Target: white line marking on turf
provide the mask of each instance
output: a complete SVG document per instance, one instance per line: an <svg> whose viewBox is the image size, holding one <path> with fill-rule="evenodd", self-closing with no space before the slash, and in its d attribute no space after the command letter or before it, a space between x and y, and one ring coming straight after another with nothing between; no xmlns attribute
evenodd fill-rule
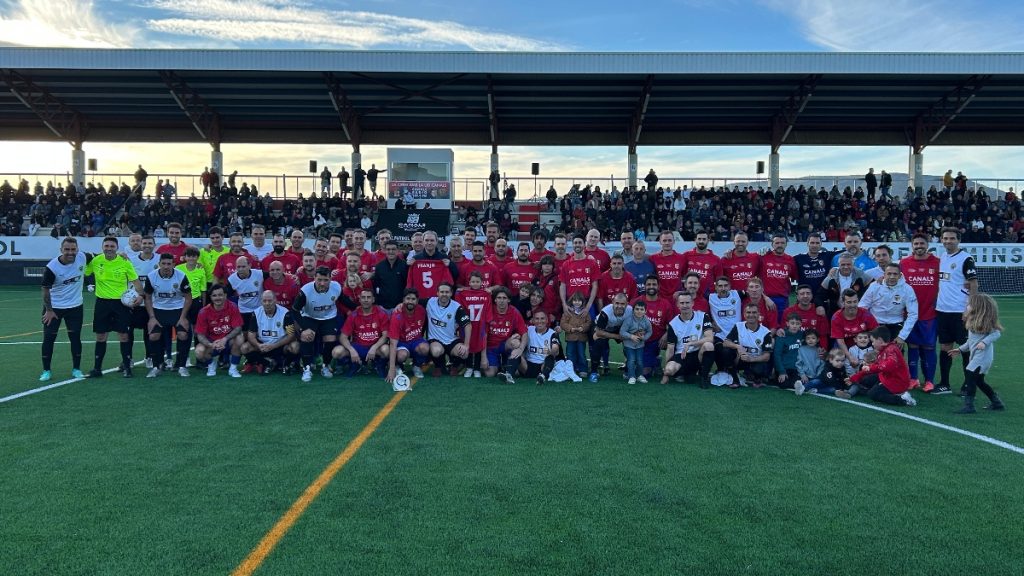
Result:
<svg viewBox="0 0 1024 576"><path fill-rule="evenodd" d="M1019 454L1024 455L1024 449L1013 444L987 436L905 413L870 404L824 395L814 394L814 396L826 399L850 404L864 408L900 417L972 438Z"/></svg>
<svg viewBox="0 0 1024 576"><path fill-rule="evenodd" d="M4 403L52 389L64 386L73 383L89 379L84 378L73 378L33 389L28 390L8 396L0 398L0 403ZM106 374L120 370L119 366L102 371ZM141 360L133 363L133 366L137 366L145 361Z"/></svg>
<svg viewBox="0 0 1024 576"><path fill-rule="evenodd" d="M0 342L0 346L25 345L40 345L44 343L41 341L22 341L20 342ZM55 345L62 344L70 344L66 341L55 341L54 343ZM87 341L83 340L81 344L95 344L95 341Z"/></svg>

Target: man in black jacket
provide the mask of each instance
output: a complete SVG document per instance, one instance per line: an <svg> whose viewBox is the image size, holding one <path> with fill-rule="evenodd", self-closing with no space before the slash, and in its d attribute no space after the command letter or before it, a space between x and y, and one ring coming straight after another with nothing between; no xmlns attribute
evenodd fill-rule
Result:
<svg viewBox="0 0 1024 576"><path fill-rule="evenodd" d="M385 258L376 264L374 271L374 284L376 292L376 303L390 312L401 303L403 291L406 287L408 266L405 259L399 257L398 245L395 241L389 240L384 243Z"/></svg>
<svg viewBox="0 0 1024 576"><path fill-rule="evenodd" d="M874 173L874 169L870 167L868 172L864 178L867 190L867 201L873 201L875 196L875 192L877 187L877 179Z"/></svg>

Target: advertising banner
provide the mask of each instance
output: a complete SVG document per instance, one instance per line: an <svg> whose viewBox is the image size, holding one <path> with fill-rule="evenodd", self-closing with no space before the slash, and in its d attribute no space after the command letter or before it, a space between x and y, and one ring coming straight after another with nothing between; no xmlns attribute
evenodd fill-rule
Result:
<svg viewBox="0 0 1024 576"><path fill-rule="evenodd" d="M386 228L391 231L394 240L400 244L410 244L413 233L431 230L437 233L442 240L448 232L448 228L450 212L446 210L405 210L387 209L379 211L376 229Z"/></svg>
<svg viewBox="0 0 1024 576"><path fill-rule="evenodd" d="M419 202L429 202L433 200L451 200L451 183L447 181L395 181L393 180L388 182L389 188L389 199L402 200L406 193L411 193L413 198Z"/></svg>

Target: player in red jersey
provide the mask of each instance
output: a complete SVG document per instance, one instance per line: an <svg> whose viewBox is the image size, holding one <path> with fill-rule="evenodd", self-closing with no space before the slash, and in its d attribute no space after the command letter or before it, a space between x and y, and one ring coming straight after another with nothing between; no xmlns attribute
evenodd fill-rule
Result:
<svg viewBox="0 0 1024 576"><path fill-rule="evenodd" d="M775 303L770 299L764 296L763 288L763 284L760 278L755 278L748 279L746 290L746 296L743 300L744 305L751 303L758 305L760 317L759 318L759 323L774 331L779 327L778 316Z"/></svg>
<svg viewBox="0 0 1024 576"><path fill-rule="evenodd" d="M418 304L418 295L415 289L408 288L403 292L402 304L391 314L388 331L389 343L389 369L386 379L390 384L398 374L398 367L403 366L406 360L411 357L413 362L413 375L418 379L423 379L422 365L426 362L429 355L429 345L424 338L424 332L426 320L426 313L424 307Z"/></svg>
<svg viewBox="0 0 1024 576"><path fill-rule="evenodd" d="M586 233L584 253L598 262L601 271L603 272L608 270L610 266L610 255L598 246L601 237L600 230L592 229Z"/></svg>
<svg viewBox="0 0 1024 576"><path fill-rule="evenodd" d="M721 261L723 274L730 278L732 290L745 290L749 279L753 277L761 277L761 255L747 251L748 239L746 233L740 232L734 235L734 248L725 254Z"/></svg>
<svg viewBox="0 0 1024 576"><path fill-rule="evenodd" d="M571 259L572 256L567 252L568 248L568 240L565 234L561 233L556 233L554 237L554 257L553 257L555 269L556 271L560 270L562 264Z"/></svg>
<svg viewBox="0 0 1024 576"><path fill-rule="evenodd" d="M636 282L632 274L624 270L624 261L622 255L618 254L611 257L609 270L601 274L598 280L598 288L597 305L599 310L611 303L615 295L620 293L625 294L630 301L637 296Z"/></svg>
<svg viewBox="0 0 1024 576"><path fill-rule="evenodd" d="M464 253L462 236L452 236L448 242L448 250L449 268L452 273L454 281L458 287L468 286L468 275L464 275L462 271L469 261Z"/></svg>
<svg viewBox="0 0 1024 576"><path fill-rule="evenodd" d="M484 289L492 292L502 284L504 279L498 267L485 259L485 250L483 241L475 241L471 247L472 255L472 259L467 261L460 270L460 279L467 278L474 272L480 272Z"/></svg>
<svg viewBox="0 0 1024 576"><path fill-rule="evenodd" d="M303 244L305 239L302 230L296 228L292 230L289 238L290 242L290 247L288 248L288 252L301 259L305 251Z"/></svg>
<svg viewBox="0 0 1024 576"><path fill-rule="evenodd" d="M664 230L659 234L658 239L661 249L659 253L649 256L648 260L653 264L656 276L659 282L659 294L661 298L671 299L674 293L682 289L682 279L686 270L686 258L673 250L674 238L672 231Z"/></svg>
<svg viewBox="0 0 1024 576"><path fill-rule="evenodd" d="M644 375L649 377L658 364L659 352L665 346L664 338L668 323L676 313L676 307L670 300L660 297L660 285L658 279L650 275L645 281L645 291L644 295L633 300L631 304L642 299L646 304L646 316L650 320L653 332L644 345L643 357Z"/></svg>
<svg viewBox="0 0 1024 576"><path fill-rule="evenodd" d="M688 272L683 279L683 291L689 293L693 298L692 310L699 311L706 313L710 313L710 306L707 297L699 295L701 280L700 275L694 272Z"/></svg>
<svg viewBox="0 0 1024 576"><path fill-rule="evenodd" d="M835 312L831 320L831 336L835 341L836 348L842 350L848 361L855 366L861 361L849 351L850 346L854 346L854 340L859 333L869 332L878 326L877 322L868 310L858 307L859 297L856 291L851 289L846 289L842 294L842 308Z"/></svg>
<svg viewBox="0 0 1024 576"><path fill-rule="evenodd" d="M543 301L540 308L547 313L551 323L557 325L560 318L562 309L560 299L560 281L559 274L555 267L553 256L547 255L539 263L540 269L532 284L542 291L543 295Z"/></svg>
<svg viewBox="0 0 1024 576"><path fill-rule="evenodd" d="M271 291L274 294L276 303L290 310L300 287L297 279L294 275L285 273L283 263L275 261L270 264L268 270L268 274L263 283L263 289Z"/></svg>
<svg viewBox="0 0 1024 576"><path fill-rule="evenodd" d="M302 266L296 271L295 275L300 287L314 281L316 269L315 262L315 256L311 250L307 250L302 259ZM332 277L334 275L332 270Z"/></svg>
<svg viewBox="0 0 1024 576"><path fill-rule="evenodd" d="M528 327L519 311L510 304L511 300L508 290L503 287L498 287L491 296L492 306L487 310L482 327L486 337L486 353L483 365L484 372L488 377L498 375L504 376L506 383L514 383L513 376L517 369L525 343L523 339Z"/></svg>
<svg viewBox="0 0 1024 576"><path fill-rule="evenodd" d="M929 239L927 235L919 233L913 236L911 242L912 254L902 259L899 263L905 281L914 291L918 301L918 319L907 339L908 349L908 364L911 380L911 389L919 386L918 373L919 360L924 377L926 390L935 386L927 386L934 381L937 364L936 350L937 332L937 318L936 305L939 289L940 259L928 251Z"/></svg>
<svg viewBox="0 0 1024 576"><path fill-rule="evenodd" d="M488 256L488 260L500 270L501 270L515 259L509 250L507 241L503 238L499 238L493 246L491 252ZM487 251L487 246L485 246L485 255Z"/></svg>
<svg viewBox="0 0 1024 576"><path fill-rule="evenodd" d="M460 289L454 296L454 300L460 303L469 314L473 338L469 347L469 356L464 377L481 377L482 359L487 337L482 330L484 319L488 316L491 305L490 293L483 289L482 275L474 271L469 278L469 288Z"/></svg>
<svg viewBox="0 0 1024 576"><path fill-rule="evenodd" d="M263 258L260 264L260 268L265 274L269 273L270 267L273 262L281 262L284 272L288 274L295 274L302 265L302 258L296 256L286 249L284 236L280 234L275 234L272 239L272 252Z"/></svg>
<svg viewBox="0 0 1024 576"><path fill-rule="evenodd" d="M339 263L339 259L335 254L330 252L328 241L326 239L320 238L315 241L313 250L316 257L316 267L327 267L333 269L338 267Z"/></svg>
<svg viewBox="0 0 1024 576"><path fill-rule="evenodd" d="M793 283L798 279L797 267L794 258L786 253L788 240L784 234L776 232L772 237L772 250L763 256L761 260L762 272L761 276L764 282L764 294L775 303L777 311L776 323L781 325L784 311L789 305L789 298Z"/></svg>
<svg viewBox="0 0 1024 576"><path fill-rule="evenodd" d="M214 282L224 284L226 284L228 277L236 271L236 264L239 257L244 257L249 261L250 267L258 269L260 264L256 258L244 250L244 236L239 232L234 232L229 239L229 251L218 258L213 272L214 276Z"/></svg>
<svg viewBox="0 0 1024 576"><path fill-rule="evenodd" d="M484 226L485 234L485 255L489 258L497 253L497 242L499 238L500 228L496 222L492 221L488 221Z"/></svg>
<svg viewBox="0 0 1024 576"><path fill-rule="evenodd" d="M518 291L520 286L532 283L537 273L537 269L529 260L529 255L530 249L529 244L525 242L521 242L517 247L516 260L505 265L503 269L504 283L511 291Z"/></svg>
<svg viewBox="0 0 1024 576"><path fill-rule="evenodd" d="M597 294L597 282L600 272L598 263L585 255L584 250L585 242L583 236L578 236L573 239L573 258L562 265L559 271L560 277L559 295L562 309L568 309L567 296L578 291L584 294L587 298L585 308L590 310L596 300Z"/></svg>
<svg viewBox="0 0 1024 576"><path fill-rule="evenodd" d="M388 241L392 240L392 234L390 230L386 228L379 229L375 236L377 242L378 250L372 253L375 265L387 258L386 250L385 246ZM404 255L400 254L398 258L405 259Z"/></svg>
<svg viewBox="0 0 1024 576"><path fill-rule="evenodd" d="M710 237L707 231L699 231L695 237L695 248L684 253L685 261L684 272L696 272L701 275L701 280L700 295L707 295L713 288L714 279L721 276L721 259L708 248Z"/></svg>
<svg viewBox="0 0 1024 576"><path fill-rule="evenodd" d="M182 233L182 225L176 222L172 222L167 225L166 231L169 243L160 245L155 251L156 254L161 255L165 253L171 253L175 258L174 262L176 265L185 263L184 254L188 245L181 241Z"/></svg>
<svg viewBox="0 0 1024 576"><path fill-rule="evenodd" d="M236 378L241 377L238 368L242 340L241 336L243 327L242 317L237 306L228 300L225 286L215 283L208 291L210 303L201 309L197 318L194 332L197 340L195 354L198 363L209 363L207 367L207 376L216 376L217 361L214 357L228 352L230 356L230 365L229 374Z"/></svg>
<svg viewBox="0 0 1024 576"><path fill-rule="evenodd" d="M801 330L814 329L820 336L818 340L819 345L823 350L827 350L827 342L830 331L829 322L823 307L815 305L813 301L813 290L809 285L803 284L796 288L797 302L783 311L782 318L789 318L793 313L801 319ZM783 336L785 331L784 326L779 326L776 332L776 336Z"/></svg>
<svg viewBox="0 0 1024 576"><path fill-rule="evenodd" d="M414 261L408 266L407 287L416 288L422 301L436 296L439 285L443 283L454 284L446 254L437 249L437 234L432 231L428 231L423 234L424 250L414 255Z"/></svg>
<svg viewBox="0 0 1024 576"><path fill-rule="evenodd" d="M363 289L359 295L359 307L349 314L339 336L339 343L332 351L332 357L342 363L350 363L347 374L353 377L364 363L372 363L378 374L383 378L387 377L387 362L390 356L390 351L387 342L387 332L390 322L390 318L384 309L374 304L374 295L371 289Z"/></svg>
<svg viewBox="0 0 1024 576"><path fill-rule="evenodd" d="M347 257L350 253L358 256L360 260L360 276L364 282L372 279L374 272L374 268L378 260L375 254L365 249L366 239L366 231L359 229L354 229L351 234L352 236L352 246L345 251L343 256Z"/></svg>
<svg viewBox="0 0 1024 576"><path fill-rule="evenodd" d="M554 257L555 253L553 251L546 249L547 235L543 230L539 230L533 234L533 247L529 253L529 261L539 268L539 263L543 256L548 255Z"/></svg>

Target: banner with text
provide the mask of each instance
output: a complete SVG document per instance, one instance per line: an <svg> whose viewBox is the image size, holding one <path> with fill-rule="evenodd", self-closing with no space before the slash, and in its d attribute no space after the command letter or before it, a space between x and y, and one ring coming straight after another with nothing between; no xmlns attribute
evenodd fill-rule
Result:
<svg viewBox="0 0 1024 576"><path fill-rule="evenodd" d="M388 182L390 199L403 199L407 192L411 194L416 201L451 200L451 183L448 181L395 181L393 180Z"/></svg>
<svg viewBox="0 0 1024 576"><path fill-rule="evenodd" d="M448 233L448 228L450 212L446 210L406 210L386 209L379 211L376 226L377 230L385 228L391 231L393 239L400 244L410 244L413 233L424 232L430 230L436 232L441 239Z"/></svg>

